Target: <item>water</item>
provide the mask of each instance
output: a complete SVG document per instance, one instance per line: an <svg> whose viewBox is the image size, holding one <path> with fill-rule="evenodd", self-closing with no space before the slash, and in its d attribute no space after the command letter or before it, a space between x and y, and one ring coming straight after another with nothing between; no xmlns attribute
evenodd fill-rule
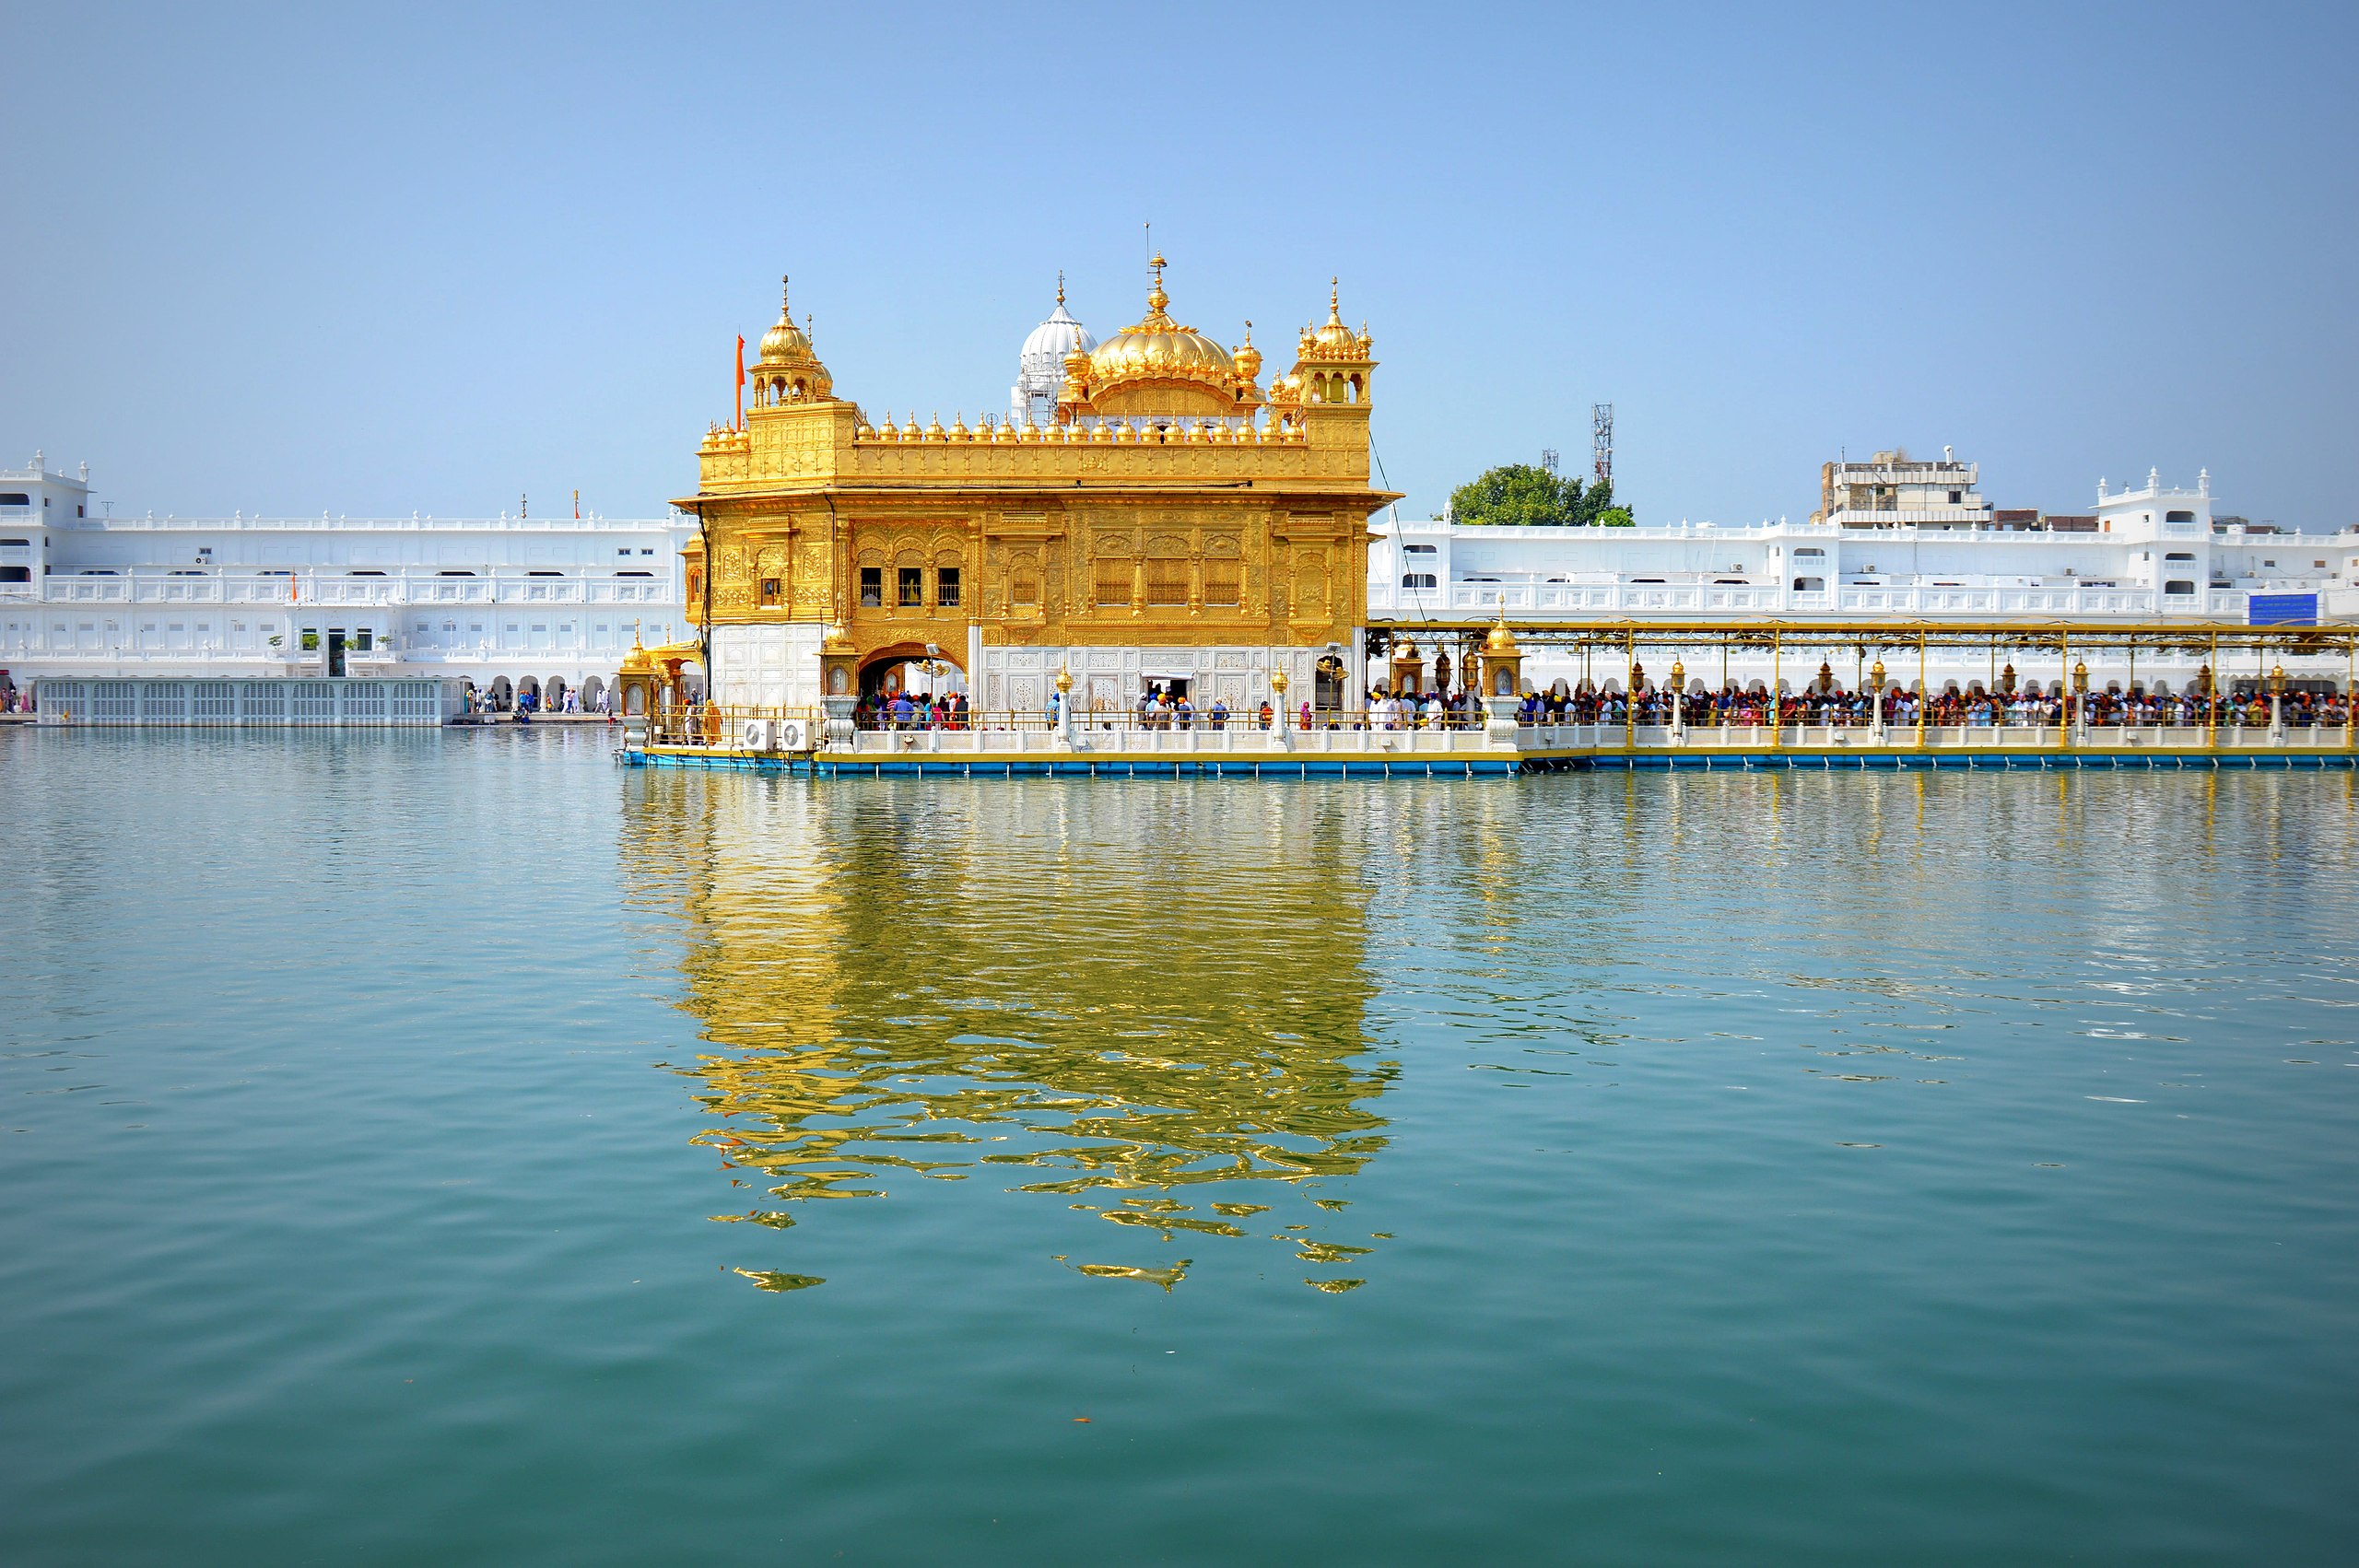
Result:
<svg viewBox="0 0 2359 1568"><path fill-rule="evenodd" d="M1494 784L830 783L615 769L600 734L1 734L6 974L0 1015L0 1553L7 1563L1203 1562L2345 1562L2359 1541L2359 957L2352 775L1563 776Z"/></svg>

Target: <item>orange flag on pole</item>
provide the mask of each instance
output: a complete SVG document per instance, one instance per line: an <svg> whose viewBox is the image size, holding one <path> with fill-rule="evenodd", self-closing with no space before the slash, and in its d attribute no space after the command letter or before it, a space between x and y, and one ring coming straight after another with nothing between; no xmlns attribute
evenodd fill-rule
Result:
<svg viewBox="0 0 2359 1568"><path fill-rule="evenodd" d="M743 392L745 382L745 371L744 360L745 338L740 333L736 338L735 406L735 428L743 429Z"/></svg>

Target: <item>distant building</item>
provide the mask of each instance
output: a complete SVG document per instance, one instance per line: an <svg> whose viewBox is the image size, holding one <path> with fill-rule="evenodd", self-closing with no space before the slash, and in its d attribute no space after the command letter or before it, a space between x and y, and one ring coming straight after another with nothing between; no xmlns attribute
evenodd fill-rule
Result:
<svg viewBox="0 0 2359 1568"><path fill-rule="evenodd" d="M1994 514L1978 491L1978 465L1956 462L1947 448L1940 462L1914 460L1903 450L1877 452L1870 462L1834 462L1822 465L1820 506L1810 521L1850 528L1908 527L1925 529L1980 528L1991 526Z"/></svg>

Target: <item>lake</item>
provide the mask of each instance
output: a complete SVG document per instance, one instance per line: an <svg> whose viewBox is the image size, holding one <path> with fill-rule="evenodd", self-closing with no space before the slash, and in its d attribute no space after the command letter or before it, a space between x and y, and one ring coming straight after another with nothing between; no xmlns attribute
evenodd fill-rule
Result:
<svg viewBox="0 0 2359 1568"><path fill-rule="evenodd" d="M1495 782L851 781L617 768L607 732L550 728L478 732L0 731L6 977L0 1007L0 1559L14 1563L1241 1562L2338 1563L2359 1550L2359 785L2352 773L1568 774Z"/></svg>

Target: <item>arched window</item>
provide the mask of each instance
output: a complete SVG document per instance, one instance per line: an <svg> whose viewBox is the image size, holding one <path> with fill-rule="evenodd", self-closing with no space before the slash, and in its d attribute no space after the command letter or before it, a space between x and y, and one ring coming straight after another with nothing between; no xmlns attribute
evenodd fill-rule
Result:
<svg viewBox="0 0 2359 1568"><path fill-rule="evenodd" d="M1417 589L1429 590L1438 587L1438 574L1426 572L1407 572L1402 575L1401 586L1406 589Z"/></svg>

